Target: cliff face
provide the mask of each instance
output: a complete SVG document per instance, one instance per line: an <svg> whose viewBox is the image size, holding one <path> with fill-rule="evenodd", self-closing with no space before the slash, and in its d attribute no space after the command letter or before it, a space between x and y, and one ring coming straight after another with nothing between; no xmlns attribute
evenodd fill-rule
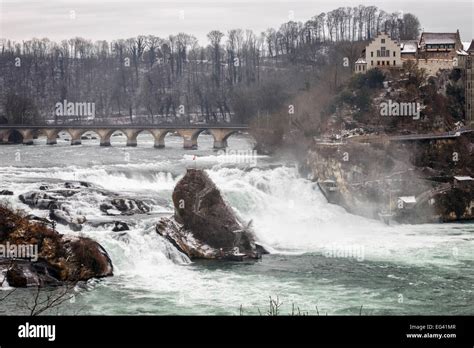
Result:
<svg viewBox="0 0 474 348"><path fill-rule="evenodd" d="M378 219L382 215L390 215L390 219L402 222L416 223L431 222L444 222L474 219L474 181L455 182L454 176L469 174L469 163L462 166L449 161L457 145L450 142L423 145L367 144L353 142L341 144L328 144L314 143L307 153L305 166L313 180L319 182L319 185L329 202L339 204L352 213Z"/></svg>

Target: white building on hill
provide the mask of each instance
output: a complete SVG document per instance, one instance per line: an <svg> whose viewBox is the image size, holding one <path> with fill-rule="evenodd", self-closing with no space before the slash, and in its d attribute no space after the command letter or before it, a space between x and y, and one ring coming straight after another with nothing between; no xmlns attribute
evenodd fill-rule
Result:
<svg viewBox="0 0 474 348"><path fill-rule="evenodd" d="M392 40L388 34L384 33L380 33L378 36L371 40L362 53L362 57L357 60L355 64L355 73L362 73L374 68L402 68L401 51L400 44L396 41Z"/></svg>

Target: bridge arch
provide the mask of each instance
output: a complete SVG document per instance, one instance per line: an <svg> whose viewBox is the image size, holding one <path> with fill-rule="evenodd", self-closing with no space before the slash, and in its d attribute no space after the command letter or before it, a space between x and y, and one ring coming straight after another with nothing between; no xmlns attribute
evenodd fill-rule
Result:
<svg viewBox="0 0 474 348"><path fill-rule="evenodd" d="M86 129L81 135L81 144L83 140L84 141L91 142L95 145L99 142L100 146L110 146L110 139L109 141L110 136L107 131L103 131L96 129Z"/></svg>
<svg viewBox="0 0 474 348"><path fill-rule="evenodd" d="M170 129L153 129L148 131L153 135L154 139L154 148L164 148L165 146L165 138L168 133L172 132L172 130Z"/></svg>
<svg viewBox="0 0 474 348"><path fill-rule="evenodd" d="M167 134L173 132L174 130L170 128L152 128L148 129L144 129L124 129L123 131L127 138L127 146L138 146L138 136L144 133L148 133L152 135L154 139L154 148L165 148L165 138Z"/></svg>
<svg viewBox="0 0 474 348"><path fill-rule="evenodd" d="M228 145L227 141L230 136L234 134L239 132L239 130L227 129L222 129L219 128L215 129L211 129L209 130L212 135L214 139L214 143L213 148L216 149L223 149L227 147Z"/></svg>
<svg viewBox="0 0 474 348"><path fill-rule="evenodd" d="M40 129L38 133L46 137L46 144L48 145L52 145L57 144L57 141L58 135L61 131L62 130L54 129Z"/></svg>
<svg viewBox="0 0 474 348"><path fill-rule="evenodd" d="M57 140L62 132L68 135L67 139L73 145L81 144L81 138L82 134L86 132L86 129L82 130L76 130L65 127L63 128L43 128L39 132L47 138L46 145L53 145L57 144Z"/></svg>
<svg viewBox="0 0 474 348"><path fill-rule="evenodd" d="M152 139L154 139L153 129L142 128L144 129L124 129L124 133L127 137L127 146L134 146L132 147L138 146L139 142L143 142L145 141L149 142L150 140L149 136L151 135Z"/></svg>
<svg viewBox="0 0 474 348"><path fill-rule="evenodd" d="M198 147L197 140L199 136L203 131L207 130L207 128L198 128L196 129L178 129L177 132L183 139L183 148L188 149L197 149Z"/></svg>
<svg viewBox="0 0 474 348"><path fill-rule="evenodd" d="M110 146L118 145L121 146L126 143L126 135L122 129L113 129L108 135L108 139ZM125 137L125 139L122 138ZM102 146L107 146L105 145L104 145Z"/></svg>
<svg viewBox="0 0 474 348"><path fill-rule="evenodd" d="M23 141L24 137L23 137L22 133L15 129L3 129L5 130L0 130L0 142L3 143L14 143L19 144L23 143Z"/></svg>
<svg viewBox="0 0 474 348"><path fill-rule="evenodd" d="M70 145L82 145L82 136L87 132L94 131L93 129L79 128L73 128L65 127L63 128L54 128L48 129L50 128L43 129L43 134L47 135L48 141L47 139L47 144L52 145L57 144L57 140L59 133L63 132L67 133L70 137ZM95 133L100 136L96 131Z"/></svg>

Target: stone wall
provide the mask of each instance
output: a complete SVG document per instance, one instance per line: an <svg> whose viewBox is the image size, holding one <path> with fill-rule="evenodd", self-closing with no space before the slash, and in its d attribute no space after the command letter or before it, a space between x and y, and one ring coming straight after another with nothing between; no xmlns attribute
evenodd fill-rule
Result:
<svg viewBox="0 0 474 348"><path fill-rule="evenodd" d="M453 60L451 59L439 59L432 58L428 59L418 59L416 62L418 66L418 68L423 69L425 69L428 75L431 76L436 76L436 75L440 70L447 69L453 69L454 67Z"/></svg>

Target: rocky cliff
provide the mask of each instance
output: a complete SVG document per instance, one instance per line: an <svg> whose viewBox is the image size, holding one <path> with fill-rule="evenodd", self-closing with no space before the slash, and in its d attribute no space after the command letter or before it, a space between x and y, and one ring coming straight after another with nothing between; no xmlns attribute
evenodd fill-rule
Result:
<svg viewBox="0 0 474 348"><path fill-rule="evenodd" d="M454 177L471 175L472 170L469 157L473 158L472 147L464 138L456 141L416 144L403 144L383 143L375 144L352 142L338 144L332 143L313 143L306 157L305 167L312 179L319 182L323 192L331 203L337 203L352 213L378 219L382 214L391 215L391 219L401 222L417 223L430 222L445 222L474 219L474 181L467 180L459 183ZM453 154L462 153L464 158L457 161L452 161Z"/></svg>

